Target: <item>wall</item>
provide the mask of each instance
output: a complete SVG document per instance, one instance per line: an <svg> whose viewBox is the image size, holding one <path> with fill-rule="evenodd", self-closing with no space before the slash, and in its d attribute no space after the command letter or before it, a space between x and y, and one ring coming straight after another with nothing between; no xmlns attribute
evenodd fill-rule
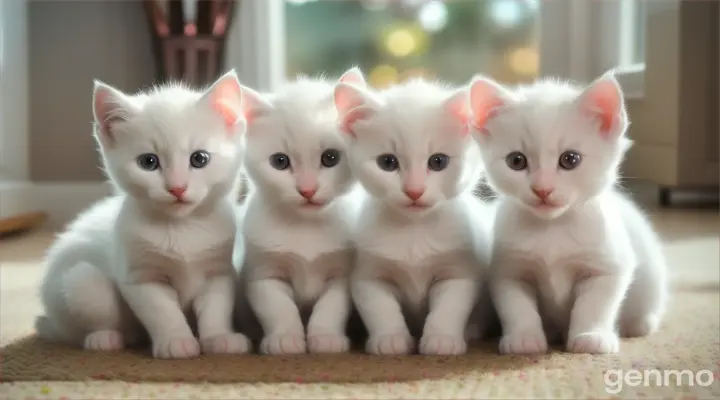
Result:
<svg viewBox="0 0 720 400"><path fill-rule="evenodd" d="M669 185L676 181L677 143L677 129L679 125L679 79L680 73L679 54L680 21L677 7L666 7L650 13L647 18L645 86L644 95L642 99L631 99L627 101L628 113L632 122L629 135L635 142L626 159L623 170L626 177L648 179L659 184Z"/></svg>
<svg viewBox="0 0 720 400"><path fill-rule="evenodd" d="M719 6L718 2L679 2L672 6L659 8L649 14L647 19L645 89L644 98L628 100L628 111L632 121L629 135L636 142L628 155L623 170L626 177L647 179L664 186L699 186L718 182L717 154L719 129L716 114L719 107L718 88Z"/></svg>
<svg viewBox="0 0 720 400"><path fill-rule="evenodd" d="M148 25L142 1L29 1L30 97L30 157L31 177L34 182L59 182L100 181L104 180L91 132L92 113L91 102L93 79L100 79L125 91L133 92L153 82L155 68Z"/></svg>

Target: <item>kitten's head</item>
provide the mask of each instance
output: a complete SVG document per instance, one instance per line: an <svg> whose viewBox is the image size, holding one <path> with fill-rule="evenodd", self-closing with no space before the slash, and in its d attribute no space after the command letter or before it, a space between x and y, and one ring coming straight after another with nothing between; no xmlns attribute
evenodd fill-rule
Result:
<svg viewBox="0 0 720 400"><path fill-rule="evenodd" d="M321 79L300 78L271 95L264 95L243 87L248 123L246 169L258 192L263 194L264 200L304 213L315 213L323 209L339 196L346 194L350 189L354 181L347 162L346 145L337 129L337 114L333 104L333 84ZM352 82L365 87L365 81L359 69L353 68L342 75L339 82Z"/></svg>
<svg viewBox="0 0 720 400"><path fill-rule="evenodd" d="M439 204L471 188L478 178L478 163L468 162L476 148L468 130L469 107L466 89L452 90L420 80L411 80L381 93L375 93L352 84L342 83L337 85L335 91L335 102L340 116L340 126L350 144L348 154L351 167L355 175L369 193L391 206L406 213L417 214L432 210Z"/></svg>
<svg viewBox="0 0 720 400"><path fill-rule="evenodd" d="M241 87L233 70L222 77L204 92L197 92L175 85L162 86L149 93L128 95L99 81L95 81L94 100L95 136L99 144L107 173L117 187L148 207L171 216L186 216L203 204L209 204L227 195L238 181L237 177L243 154L242 136L246 128L243 113Z"/></svg>
<svg viewBox="0 0 720 400"><path fill-rule="evenodd" d="M613 74L608 72L583 89L555 81L543 81L511 91L485 77L477 77L470 86L470 100L473 113L471 120L473 134L480 146L489 183L499 192L516 200L540 217L549 219L559 216L572 207L584 203L615 183L619 164L631 142L623 136L629 124L620 87Z"/></svg>

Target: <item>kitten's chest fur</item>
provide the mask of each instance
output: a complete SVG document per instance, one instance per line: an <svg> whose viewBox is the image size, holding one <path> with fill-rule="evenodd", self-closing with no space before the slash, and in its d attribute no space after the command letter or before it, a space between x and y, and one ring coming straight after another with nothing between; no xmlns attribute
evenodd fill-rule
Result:
<svg viewBox="0 0 720 400"><path fill-rule="evenodd" d="M622 224L612 225L613 215L608 216L599 208L592 208L581 212L573 213L557 220L545 221L531 220L500 214L496 226L495 261L503 270L495 272L526 281L536 288L539 306L544 322L550 330L566 331L572 307L576 296L574 290L577 283L591 276L612 273L614 268L634 262L632 255L627 243L623 246L622 241L625 236Z"/></svg>
<svg viewBox="0 0 720 400"><path fill-rule="evenodd" d="M185 304L196 296L208 278L219 275L232 273L232 255L235 232L235 226L232 214L221 211L200 217L189 217L177 220L150 221L140 218L128 218L127 227L133 229L122 229L122 240L126 253L129 279L140 282L152 281L170 284L178 293L181 303Z"/></svg>
<svg viewBox="0 0 720 400"><path fill-rule="evenodd" d="M245 222L245 239L246 257L242 267L251 279L277 279L285 281L292 286L296 302L300 304L313 304L324 291L328 280L348 276L354 253L351 245L349 226L340 216L330 216L326 219L316 221L284 222L272 216L256 219L249 215Z"/></svg>
<svg viewBox="0 0 720 400"><path fill-rule="evenodd" d="M426 307L428 292L433 283L447 279L460 278L476 279L482 269L480 260L477 259L474 248L475 237L467 219L459 213L447 212L439 218L410 224L394 224L382 218L369 219L357 234L358 274L364 275L387 282L394 288L406 309L412 313L422 314Z"/></svg>
<svg viewBox="0 0 720 400"><path fill-rule="evenodd" d="M356 236L356 242L358 249L375 257L407 265L419 265L430 259L437 257L445 253L451 253L464 249L472 249L474 238L467 220L449 210L443 215L431 220L423 220L400 223L395 223L391 220L386 220L383 216L370 213L364 215L365 221L361 221Z"/></svg>

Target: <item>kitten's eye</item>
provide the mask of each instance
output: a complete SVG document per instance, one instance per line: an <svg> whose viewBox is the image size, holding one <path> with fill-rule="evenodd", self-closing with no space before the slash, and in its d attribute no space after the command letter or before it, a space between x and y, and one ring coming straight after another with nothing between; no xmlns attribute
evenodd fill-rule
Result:
<svg viewBox="0 0 720 400"><path fill-rule="evenodd" d="M378 156L376 160L377 164L379 168L385 171L391 172L397 170L399 167L399 162L394 154L383 154Z"/></svg>
<svg viewBox="0 0 720 400"><path fill-rule="evenodd" d="M568 170L572 170L578 167L580 163L582 158L580 154L574 151L566 151L562 153L558 161L559 166L563 169Z"/></svg>
<svg viewBox="0 0 720 400"><path fill-rule="evenodd" d="M506 158L506 164L512 169L518 171L526 169L528 166L527 158L523 153L519 152L511 152Z"/></svg>
<svg viewBox="0 0 720 400"><path fill-rule="evenodd" d="M441 171L447 167L449 163L450 159L447 155L441 153L437 153L432 155L428 160L428 168L434 171Z"/></svg>
<svg viewBox="0 0 720 400"><path fill-rule="evenodd" d="M339 163L341 156L339 151L335 149L327 149L322 153L321 158L321 164L325 167L330 168L335 166Z"/></svg>
<svg viewBox="0 0 720 400"><path fill-rule="evenodd" d="M192 153L190 157L190 163L192 167L198 169L203 168L209 163L210 159L210 154L204 150L200 150Z"/></svg>
<svg viewBox="0 0 720 400"><path fill-rule="evenodd" d="M269 160L272 167L278 170L284 170L290 167L290 160L289 156L283 153L276 153L271 155Z"/></svg>
<svg viewBox="0 0 720 400"><path fill-rule="evenodd" d="M137 157L137 165L142 169L148 171L152 171L157 170L160 166L159 157L155 154L151 153L141 154L141 155Z"/></svg>

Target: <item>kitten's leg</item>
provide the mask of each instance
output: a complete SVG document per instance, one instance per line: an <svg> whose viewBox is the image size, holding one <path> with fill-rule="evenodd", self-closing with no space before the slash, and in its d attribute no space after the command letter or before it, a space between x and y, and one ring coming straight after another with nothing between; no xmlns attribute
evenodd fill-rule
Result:
<svg viewBox="0 0 720 400"><path fill-rule="evenodd" d="M429 294L429 312L424 327L423 336L420 342L419 350L421 354L430 355L457 355L466 353L467 347L464 335L469 316L474 307L477 294L477 283L471 279L449 279L433 284Z"/></svg>
<svg viewBox="0 0 720 400"><path fill-rule="evenodd" d="M383 355L407 354L413 351L414 341L409 331L395 292L389 284L375 279L352 279L351 284L352 295L359 313L368 330L369 338L366 345L366 349L369 353Z"/></svg>
<svg viewBox="0 0 720 400"><path fill-rule="evenodd" d="M491 295L501 322L503 335L499 344L500 352L506 354L520 354L545 353L548 349L548 343L543 329L541 317L539 313L535 288L528 282L509 277L499 276L490 281L490 289Z"/></svg>
<svg viewBox="0 0 720 400"><path fill-rule="evenodd" d="M628 293L623 303L620 321L621 335L625 337L634 337L643 336L653 333L658 327L665 311L668 295L668 289L665 264L661 261L642 264L636 269L633 281L628 289Z"/></svg>
<svg viewBox="0 0 720 400"><path fill-rule="evenodd" d="M351 303L347 278L331 280L326 290L316 303L309 320L307 332L308 350L312 353L335 353L348 351L350 346L349 338L344 334L351 307Z"/></svg>
<svg viewBox="0 0 720 400"><path fill-rule="evenodd" d="M302 320L298 308L293 299L293 291L290 285L276 279L262 279L250 282L248 286L248 298L251 306L262 326L264 335L260 345L260 351L265 354L277 355L282 354L297 354L306 352L306 344Z"/></svg>
<svg viewBox="0 0 720 400"><path fill-rule="evenodd" d="M41 337L51 340L60 340L83 344L86 349L95 350L117 350L123 348L128 338L122 334L132 329L131 316L125 311L116 286L100 269L86 262L81 262L67 269L64 273L56 270L49 274L48 279L55 279L43 283L42 295L48 315L37 320L36 329Z"/></svg>
<svg viewBox="0 0 720 400"><path fill-rule="evenodd" d="M193 302L198 321L198 329L200 338L201 348L204 353L215 354L238 354L248 352L251 346L249 341L243 334L233 332L232 323L235 284L233 275L223 275L210 278L202 291Z"/></svg>
<svg viewBox="0 0 720 400"><path fill-rule="evenodd" d="M613 275L600 275L592 276L576 284L575 289L575 301L571 313L567 347L569 352L599 354L616 353L619 349L619 343L615 328L622 301L630 283L630 275L617 273Z"/></svg>
<svg viewBox="0 0 720 400"><path fill-rule="evenodd" d="M191 358L200 355L200 346L192 331L180 306L176 290L167 285L154 282L147 282L143 283L121 284L120 289L129 306L147 330L151 338L153 356L157 358Z"/></svg>

